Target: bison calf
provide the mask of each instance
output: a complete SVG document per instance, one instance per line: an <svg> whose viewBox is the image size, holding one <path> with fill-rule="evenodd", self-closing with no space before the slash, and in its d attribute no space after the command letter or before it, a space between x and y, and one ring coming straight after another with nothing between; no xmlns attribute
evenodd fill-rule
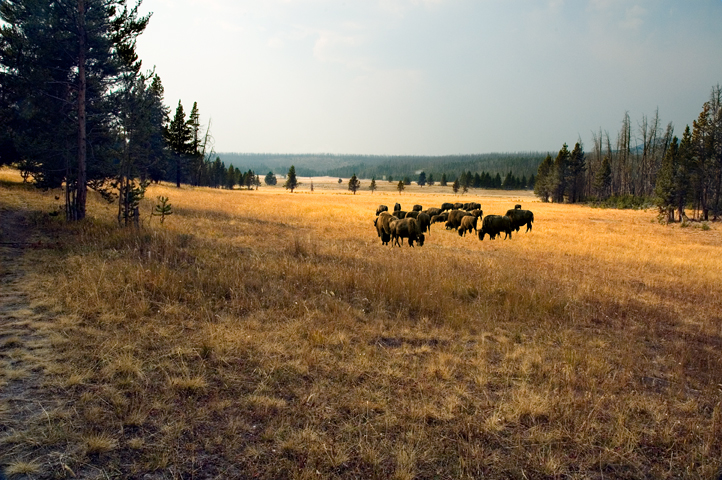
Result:
<svg viewBox="0 0 722 480"><path fill-rule="evenodd" d="M476 233L477 229L478 216L469 215L461 218L461 222L458 230L459 236L465 236L466 232L471 232L472 228Z"/></svg>

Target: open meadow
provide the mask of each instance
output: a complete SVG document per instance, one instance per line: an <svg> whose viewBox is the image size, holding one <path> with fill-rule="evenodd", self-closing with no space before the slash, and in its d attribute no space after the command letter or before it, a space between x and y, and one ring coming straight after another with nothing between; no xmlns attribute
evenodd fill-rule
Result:
<svg viewBox="0 0 722 480"><path fill-rule="evenodd" d="M265 185L256 191L151 186L141 207L142 228L118 228L116 207L91 194L88 220L66 225L56 193L22 187L17 171L0 169L0 214L22 216L39 240L27 248L7 247L0 275L11 276L22 254L24 272L18 284L28 294L24 326L35 331L32 341L6 330L24 319L0 314L0 392L0 429L0 463L13 478L396 478L717 478L722 455L722 224L669 225L658 224L656 211L605 210L576 205L539 203L530 192L475 191L456 197L449 188L408 186L400 195L393 184L378 180L379 190L371 194L366 179L355 196L335 179L304 179L296 194ZM518 203L535 214L534 230L514 232L511 240L465 237L434 223L422 248L382 246L373 225L377 204L433 207L456 201L481 203L484 214L503 214ZM33 401L43 408L18 422L22 382L42 382ZM169 196L174 212L162 225L149 215L159 195Z"/></svg>

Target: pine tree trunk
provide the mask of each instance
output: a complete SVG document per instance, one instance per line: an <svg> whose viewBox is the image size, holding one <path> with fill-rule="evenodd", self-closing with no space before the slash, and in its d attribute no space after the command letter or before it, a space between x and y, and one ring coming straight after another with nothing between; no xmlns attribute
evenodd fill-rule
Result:
<svg viewBox="0 0 722 480"><path fill-rule="evenodd" d="M78 0L78 25L79 43L78 66L78 103L77 107L78 117L78 160L77 195L75 201L75 206L72 220L80 220L85 218L86 212L87 186L86 158L87 154L86 115L86 90L87 86L86 77L86 42L85 19L85 4L84 0Z"/></svg>

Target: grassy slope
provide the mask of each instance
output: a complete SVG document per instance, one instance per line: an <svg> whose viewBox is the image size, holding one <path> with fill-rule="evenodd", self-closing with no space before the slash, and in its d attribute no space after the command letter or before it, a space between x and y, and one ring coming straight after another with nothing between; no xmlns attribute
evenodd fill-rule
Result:
<svg viewBox="0 0 722 480"><path fill-rule="evenodd" d="M46 366L49 392L74 403L53 413L52 429L41 419L22 435L0 437L0 443L43 449L43 475L57 474L63 464L78 471L94 465L110 475L139 477L154 470L167 477L370 478L587 477L712 477L722 455L722 347L720 227L679 229L655 224L653 212L613 211L540 203L507 193L463 198L480 202L485 214L502 213L519 201L535 212L534 232L515 234L511 241L462 238L435 225L423 248L382 247L371 224L377 203L433 206L456 199L445 189L410 188L401 196L391 190L351 196L333 184L315 183L316 193L287 194L279 187L250 192L154 187L147 196L168 195L176 212L161 226L154 222L140 232L120 230L112 224L113 210L94 202L91 221L69 227L37 214L37 222L65 245L61 250L34 252L45 259L35 287L67 340L55 342L62 360ZM0 187L3 205L19 195L46 211L52 205L52 196ZM64 451L63 463L53 462L48 451Z"/></svg>

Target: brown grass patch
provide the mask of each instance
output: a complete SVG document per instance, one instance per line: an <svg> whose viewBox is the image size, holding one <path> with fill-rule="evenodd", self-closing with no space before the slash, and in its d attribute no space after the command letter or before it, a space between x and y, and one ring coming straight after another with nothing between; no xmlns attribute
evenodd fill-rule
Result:
<svg viewBox="0 0 722 480"><path fill-rule="evenodd" d="M709 231L656 224L654 212L601 210L580 206L535 203L526 192L467 195L461 200L481 202L485 214L502 213L519 201L535 213L534 231L514 233L511 241L463 238L434 224L423 248L383 248L372 225L377 203L434 206L459 199L446 190L410 188L401 196L387 192L350 194L327 187L314 193L288 194L278 187L251 192L153 186L147 197L169 196L177 213L162 226L154 222L138 231L117 229L102 203L91 203L92 219L77 225L59 225L39 214L35 224L61 239L62 249L37 251L44 264L35 281L49 308L63 311L62 334L71 340L54 345L64 361L50 370L54 393L78 406L64 422L79 436L67 435L73 462L81 463L96 432L120 432L96 453L127 476L159 471L180 475L275 478L464 478L713 477L721 466L722 428L719 398L722 381L722 267L720 226L711 222ZM44 194L2 187L0 194L11 205L27 202L43 210Z"/></svg>

